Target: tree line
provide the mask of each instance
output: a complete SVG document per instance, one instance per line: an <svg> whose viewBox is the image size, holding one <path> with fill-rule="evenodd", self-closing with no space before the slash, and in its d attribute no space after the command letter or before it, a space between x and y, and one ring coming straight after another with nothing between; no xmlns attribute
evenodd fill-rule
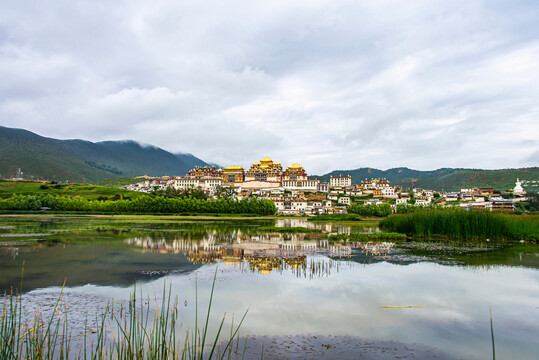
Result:
<svg viewBox="0 0 539 360"><path fill-rule="evenodd" d="M23 195L17 194L9 198L0 200L0 210L39 210L43 208L48 208L55 211L70 211L124 213L208 213L241 214L272 215L277 211L275 205L271 200L251 198L240 200L236 200L229 198L222 198L213 200L192 198L167 198L162 196L150 197L142 197L134 199L122 199L115 201L88 200L83 198L73 198L61 196L45 195Z"/></svg>
<svg viewBox="0 0 539 360"><path fill-rule="evenodd" d="M383 204L377 205L355 203L350 206L347 212L364 216L372 216L383 217L388 216L392 214L392 210L391 205L387 204Z"/></svg>

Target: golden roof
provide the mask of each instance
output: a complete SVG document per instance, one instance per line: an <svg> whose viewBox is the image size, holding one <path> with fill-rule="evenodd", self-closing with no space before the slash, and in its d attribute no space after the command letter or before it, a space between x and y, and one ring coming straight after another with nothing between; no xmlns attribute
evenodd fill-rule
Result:
<svg viewBox="0 0 539 360"><path fill-rule="evenodd" d="M269 157L265 157L259 162L273 162L273 160Z"/></svg>
<svg viewBox="0 0 539 360"><path fill-rule="evenodd" d="M234 165L232 166L228 166L224 169L227 170L243 170L243 167L241 166Z"/></svg>

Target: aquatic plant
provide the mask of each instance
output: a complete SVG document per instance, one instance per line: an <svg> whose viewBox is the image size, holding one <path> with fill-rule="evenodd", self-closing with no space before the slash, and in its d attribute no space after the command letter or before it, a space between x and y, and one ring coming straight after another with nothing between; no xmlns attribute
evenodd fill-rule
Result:
<svg viewBox="0 0 539 360"><path fill-rule="evenodd" d="M75 337L70 333L67 305L61 306L62 290L52 310L51 315L45 319L41 313L37 313L29 320L22 305L22 294L12 294L4 297L3 311L0 320L0 359L90 359L94 360L115 359L199 359L229 359L233 356L232 345L234 340L239 338L239 330L247 314L246 311L236 327L232 322L229 339L222 341L220 337L226 316L221 319L217 333L214 337L210 337L208 329L217 270L213 280L205 322L199 325L197 303L194 330L185 332L185 338L176 332L178 313L178 300L172 298L172 290L163 289L163 296L161 304L155 303L155 311L151 310L149 299L146 303L142 297L137 297L134 290L127 305L118 311L114 311L111 306L107 306L102 315L96 315L95 322L97 326L96 330L89 330L86 322L84 333ZM81 344L78 348L72 345Z"/></svg>
<svg viewBox="0 0 539 360"><path fill-rule="evenodd" d="M491 308L489 309L490 313L490 328L491 332L492 350L493 360L495 360L495 343L494 336L493 323L492 310Z"/></svg>
<svg viewBox="0 0 539 360"><path fill-rule="evenodd" d="M443 236L452 239L481 239L504 240L539 240L539 215L517 215L486 211L469 211L457 208L438 208L404 214L396 214L380 221L379 225L382 230L402 233L412 236L422 237Z"/></svg>

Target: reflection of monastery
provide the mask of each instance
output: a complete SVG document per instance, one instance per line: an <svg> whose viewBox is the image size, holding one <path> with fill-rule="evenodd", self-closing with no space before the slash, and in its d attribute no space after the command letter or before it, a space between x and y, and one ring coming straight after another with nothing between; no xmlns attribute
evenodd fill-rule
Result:
<svg viewBox="0 0 539 360"><path fill-rule="evenodd" d="M325 255L332 259L348 259L352 254L352 249L356 249L367 255L374 256L386 256L390 251L393 243L369 243L349 242L344 245L332 243L327 240L304 240L301 234L291 234L287 239L279 234L262 234L255 236L246 235L238 232L233 242L220 242L223 238L210 234L199 240L193 240L180 237L170 240L141 237L128 239L127 243L147 251L166 253L184 253L190 262L203 264L217 262L222 262L227 265L243 266L247 264L251 271L268 274L274 270L280 271L287 270L297 270L298 274L310 267L320 270L320 266L308 265L307 256Z"/></svg>

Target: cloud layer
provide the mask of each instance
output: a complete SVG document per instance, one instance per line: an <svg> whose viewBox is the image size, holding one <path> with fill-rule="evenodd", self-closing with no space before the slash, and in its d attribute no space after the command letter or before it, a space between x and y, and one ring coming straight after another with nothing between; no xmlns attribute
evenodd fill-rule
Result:
<svg viewBox="0 0 539 360"><path fill-rule="evenodd" d="M311 174L367 166L382 168L405 166L421 169L449 167L500 168L539 165L539 26L539 3L535 1L419 1L409 2L381 0L367 2L347 1L208 1L192 2L172 0L142 1L93 1L53 0L41 5L32 1L5 1L0 4L0 125L28 129L44 136L93 140L130 139L150 143L173 152L190 152L212 163L245 165L268 155L285 164L301 162Z"/></svg>

